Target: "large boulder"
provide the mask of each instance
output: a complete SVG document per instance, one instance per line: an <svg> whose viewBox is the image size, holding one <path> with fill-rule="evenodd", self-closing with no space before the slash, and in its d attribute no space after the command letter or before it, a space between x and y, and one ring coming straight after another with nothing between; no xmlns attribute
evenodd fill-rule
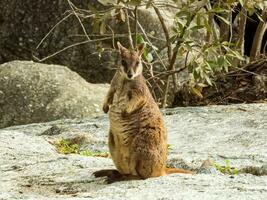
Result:
<svg viewBox="0 0 267 200"><path fill-rule="evenodd" d="M66 141L71 138L76 140L83 150L88 152L107 152L108 120L106 116L81 120L62 120L46 123L11 127L0 130L0 199L5 200L15 199L62 200L75 200L88 199L99 200L114 199L118 200L159 199L169 200L176 199L204 200L218 199L223 200L236 199L245 200L243 199L261 200L266 199L267 193L266 187L267 179L267 149L266 144L267 104L251 104L249 105L214 106L170 109L165 112L165 119L168 131L169 149L168 164L173 166L197 170L197 175L174 174L161 177L143 180L127 181L120 182L109 185L105 183L105 178L94 178L91 174L97 170L115 168L110 158L95 156L84 156L79 153L66 155L58 153L57 149L53 142L56 139L64 138ZM238 174L224 174L220 172L226 164L229 170L238 169ZM215 170L211 160L217 164L219 170ZM83 144L79 139L83 136Z"/></svg>
<svg viewBox="0 0 267 200"><path fill-rule="evenodd" d="M4 127L19 124L25 124L30 123L50 121L62 118L80 118L92 116L99 114L102 101L108 88L108 85L100 84L91 84L87 82L76 73L66 67L57 65L51 65L36 63L29 61L14 61L0 65L0 127Z"/></svg>

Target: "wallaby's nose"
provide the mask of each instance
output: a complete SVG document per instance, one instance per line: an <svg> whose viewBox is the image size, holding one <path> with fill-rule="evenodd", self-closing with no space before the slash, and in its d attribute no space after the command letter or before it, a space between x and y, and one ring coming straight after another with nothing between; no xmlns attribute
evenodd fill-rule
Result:
<svg viewBox="0 0 267 200"><path fill-rule="evenodd" d="M130 78L130 80L133 76L133 74L129 73L127 73L128 78Z"/></svg>

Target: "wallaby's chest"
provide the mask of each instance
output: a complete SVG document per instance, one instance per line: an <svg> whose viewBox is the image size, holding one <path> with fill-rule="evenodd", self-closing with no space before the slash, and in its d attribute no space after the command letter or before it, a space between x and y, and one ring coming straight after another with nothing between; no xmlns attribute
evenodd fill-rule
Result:
<svg viewBox="0 0 267 200"><path fill-rule="evenodd" d="M125 136L130 134L135 131L136 127L139 123L136 122L140 119L136 116L140 114L140 112L128 115L127 117L123 116L123 114L128 106L133 103L133 96L129 97L129 94L132 94L132 90L134 90L135 83L126 81L119 84L114 95L113 102L110 108L109 117L110 122L110 126L111 128L116 130L116 134L121 135L118 137L125 137Z"/></svg>
<svg viewBox="0 0 267 200"><path fill-rule="evenodd" d="M121 109L126 105L129 100L128 95L130 91L131 93L132 87L131 89L132 85L128 82L124 81L122 81L122 83L117 86L116 91L114 95L113 104L111 105L118 108L122 108Z"/></svg>

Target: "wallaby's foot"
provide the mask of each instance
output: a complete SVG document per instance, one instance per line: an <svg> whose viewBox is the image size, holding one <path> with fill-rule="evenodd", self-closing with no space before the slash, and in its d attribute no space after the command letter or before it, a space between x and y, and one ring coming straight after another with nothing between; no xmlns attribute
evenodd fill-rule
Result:
<svg viewBox="0 0 267 200"><path fill-rule="evenodd" d="M120 174L117 170L109 169L105 170L100 170L93 173L94 176L97 177L102 177L107 176L108 177Z"/></svg>
<svg viewBox="0 0 267 200"><path fill-rule="evenodd" d="M140 180L140 177L132 175L125 175L120 173L116 170L111 170L112 169L108 170L100 170L93 173L94 176L97 177L107 177L106 182L108 184L110 184L116 182L130 180Z"/></svg>
<svg viewBox="0 0 267 200"><path fill-rule="evenodd" d="M117 173L113 173L111 176L107 176L106 182L108 183L106 184L110 184L116 182L125 180L125 176L123 175L118 172Z"/></svg>
<svg viewBox="0 0 267 200"><path fill-rule="evenodd" d="M103 108L104 113L108 113L109 109L109 105L108 104L104 104L102 110Z"/></svg>
<svg viewBox="0 0 267 200"><path fill-rule="evenodd" d="M135 180L140 180L143 179L138 176L127 174L123 175L125 174L115 173L111 176L108 176L106 182L109 184L116 182L124 181Z"/></svg>
<svg viewBox="0 0 267 200"><path fill-rule="evenodd" d="M124 175L120 174L117 170L113 170L109 169L110 170L100 170L93 173L94 176L97 177L107 177L106 182L109 184L119 181L125 180Z"/></svg>

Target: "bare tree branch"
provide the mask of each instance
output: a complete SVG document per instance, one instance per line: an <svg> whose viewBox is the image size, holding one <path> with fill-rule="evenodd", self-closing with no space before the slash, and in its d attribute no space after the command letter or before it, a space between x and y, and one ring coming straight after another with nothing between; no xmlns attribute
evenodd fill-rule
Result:
<svg viewBox="0 0 267 200"><path fill-rule="evenodd" d="M75 10L74 9L75 6L74 5L70 0L68 0L68 3L73 12L80 24L83 30L83 31L86 36L88 40L91 40L87 33L87 32L80 18L77 14Z"/></svg>
<svg viewBox="0 0 267 200"><path fill-rule="evenodd" d="M170 38L169 31L164 21L164 19L161 14L158 8L154 3L153 6L153 7L157 15L163 29L165 36L166 40L166 44L168 52L168 57L170 62L171 61L172 51L171 43Z"/></svg>
<svg viewBox="0 0 267 200"><path fill-rule="evenodd" d="M134 14L135 22L135 47L137 47L137 43L138 29L138 22L137 24L138 20L138 6L135 6Z"/></svg>
<svg viewBox="0 0 267 200"><path fill-rule="evenodd" d="M63 18L52 27L49 31L42 39L36 47L37 50L44 41L52 32L55 28L69 17L74 13L69 13L68 15Z"/></svg>
<svg viewBox="0 0 267 200"><path fill-rule="evenodd" d="M153 45L148 36L145 30L142 26L138 20L137 23L146 40L149 44L150 46L154 46ZM167 70L167 68L162 59L161 58L161 57L158 53L153 47L152 49L153 51L157 57L160 61L165 70Z"/></svg>
<svg viewBox="0 0 267 200"><path fill-rule="evenodd" d="M92 43L100 41L109 40L113 38L111 37L104 37L106 38L102 38L93 40L87 40L73 44L66 47L48 56L44 58L40 59L38 57L34 56L33 56L38 62L42 62L46 60L59 54L59 53L63 53L62 52L67 50L73 47L78 46L83 44Z"/></svg>
<svg viewBox="0 0 267 200"><path fill-rule="evenodd" d="M253 42L250 54L250 60L252 61L256 59L260 54L261 47L264 34L266 32L267 28L267 21L266 23L267 17L267 8L265 8L262 13L262 17L263 21L260 21L260 22L257 28L256 32L254 36Z"/></svg>
<svg viewBox="0 0 267 200"><path fill-rule="evenodd" d="M245 8L242 8L240 12L240 16L238 30L238 38L239 36L237 43L237 49L242 56L244 55L244 48L245 34L245 30L247 18L247 10L246 12Z"/></svg>
<svg viewBox="0 0 267 200"><path fill-rule="evenodd" d="M130 22L129 18L128 9L126 9L128 8L124 9L126 17L127 28L128 32L128 41L130 45L131 48L134 49L133 41L131 31Z"/></svg>

